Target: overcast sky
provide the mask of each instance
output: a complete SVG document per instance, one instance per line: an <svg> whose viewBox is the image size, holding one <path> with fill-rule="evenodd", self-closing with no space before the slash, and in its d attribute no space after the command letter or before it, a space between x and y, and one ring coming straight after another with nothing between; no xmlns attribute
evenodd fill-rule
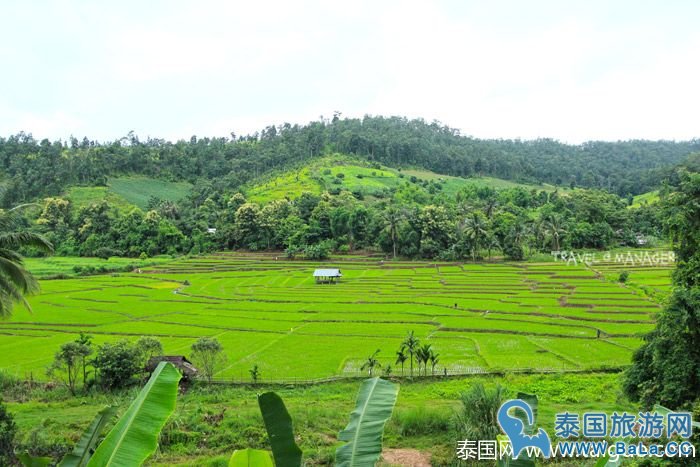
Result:
<svg viewBox="0 0 700 467"><path fill-rule="evenodd" d="M518 138L550 137L573 143L594 139L688 139L700 136L700 2L691 0L519 1L289 1L78 1L74 0L18 2L0 1L0 135L5 136L24 130L39 138L87 137L103 141L117 139L132 130L142 137L182 138L250 133L272 123L303 123L340 111L344 116L399 115L440 121L475 137Z"/></svg>

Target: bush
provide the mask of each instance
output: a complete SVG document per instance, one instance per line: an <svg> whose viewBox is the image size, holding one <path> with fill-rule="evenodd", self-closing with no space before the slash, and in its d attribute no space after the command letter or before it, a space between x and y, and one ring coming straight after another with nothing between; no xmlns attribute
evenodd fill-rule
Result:
<svg viewBox="0 0 700 467"><path fill-rule="evenodd" d="M106 389L111 390L126 387L132 384L136 375L141 372L142 368L140 367L141 353L136 347L126 340L121 340L115 343L106 343L98 348L94 362L94 366L98 375L100 384Z"/></svg>
<svg viewBox="0 0 700 467"><path fill-rule="evenodd" d="M341 172L340 172L336 174L336 176L338 179L342 179L345 178L345 174Z"/></svg>
<svg viewBox="0 0 700 467"><path fill-rule="evenodd" d="M328 259L332 246L329 241L324 241L320 243L312 245L308 245L304 250L305 258L313 260L321 260Z"/></svg>
<svg viewBox="0 0 700 467"><path fill-rule="evenodd" d="M627 271L623 271L619 274L618 281L620 283L626 283L629 277L630 273Z"/></svg>
<svg viewBox="0 0 700 467"><path fill-rule="evenodd" d="M0 465L13 465L15 461L14 448L14 439L17 429L17 427L11 414L7 410L1 399L0 400Z"/></svg>
<svg viewBox="0 0 700 467"><path fill-rule="evenodd" d="M460 393L461 406L454 419L455 428L459 439L482 440L491 440L501 433L497 420L498 411L505 400L505 389L498 384L493 390L487 390L482 383L475 383L468 392Z"/></svg>

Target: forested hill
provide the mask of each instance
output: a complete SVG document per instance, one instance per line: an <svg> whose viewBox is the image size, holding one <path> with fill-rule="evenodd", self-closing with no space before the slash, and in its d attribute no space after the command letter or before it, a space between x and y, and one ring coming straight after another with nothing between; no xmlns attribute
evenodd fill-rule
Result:
<svg viewBox="0 0 700 467"><path fill-rule="evenodd" d="M556 185L603 188L621 195L638 194L657 187L670 168L693 152L700 151L700 139L683 142L660 141L590 142L579 145L568 145L550 139L526 140L487 140L461 136L457 130L439 124L396 117L366 117L362 119L336 119L315 122L303 126L286 124L268 127L254 135L216 138L197 138L173 143L159 139L141 140L132 133L117 141L106 143L73 139L67 142L38 140L24 133L0 139L0 168L5 188L2 204L6 206L40 197L59 194L72 184L93 185L105 183L107 177L123 174L139 174L179 181L210 180L223 189L231 190L262 174L332 152L352 154L393 167L421 167L443 174L460 176L487 175L522 182L544 182Z"/></svg>

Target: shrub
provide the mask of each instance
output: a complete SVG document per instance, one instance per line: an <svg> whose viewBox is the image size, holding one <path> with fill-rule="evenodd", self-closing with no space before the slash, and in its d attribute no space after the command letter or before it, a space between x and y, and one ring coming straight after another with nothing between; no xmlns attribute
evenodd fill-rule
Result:
<svg viewBox="0 0 700 467"><path fill-rule="evenodd" d="M455 416L454 423L459 439L482 440L493 440L501 432L497 420L498 411L505 400L505 389L498 384L493 390L487 390L482 383L476 383L467 391L460 394L461 406Z"/></svg>
<svg viewBox="0 0 700 467"><path fill-rule="evenodd" d="M618 281L619 282L624 284L625 283L626 283L629 277L630 273L627 271L623 271L619 274Z"/></svg>
<svg viewBox="0 0 700 467"><path fill-rule="evenodd" d="M138 374L142 369L140 366L140 351L127 340L121 340L115 343L106 343L98 348L94 362L94 366L98 375L100 384L106 389L111 390L126 387L134 382L134 376Z"/></svg>
<svg viewBox="0 0 700 467"><path fill-rule="evenodd" d="M0 400L0 465L14 465L15 460L14 449L14 439L17 429L17 427L11 414L7 410L1 399Z"/></svg>
<svg viewBox="0 0 700 467"><path fill-rule="evenodd" d="M336 174L336 176L338 179L342 179L345 178L345 174L341 172L340 172Z"/></svg>

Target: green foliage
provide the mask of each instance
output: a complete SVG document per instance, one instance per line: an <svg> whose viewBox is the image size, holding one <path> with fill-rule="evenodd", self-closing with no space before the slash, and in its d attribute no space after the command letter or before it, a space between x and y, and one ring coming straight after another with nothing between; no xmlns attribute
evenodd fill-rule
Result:
<svg viewBox="0 0 700 467"><path fill-rule="evenodd" d="M272 392L268 392L258 396L258 402L263 418L272 449L276 467L301 467L302 452L295 442L292 420L281 398L276 394Z"/></svg>
<svg viewBox="0 0 700 467"><path fill-rule="evenodd" d="M99 412L88 428L69 454L64 457L57 467L86 467L97 445L101 435L107 425L116 414L116 407L108 406Z"/></svg>
<svg viewBox="0 0 700 467"><path fill-rule="evenodd" d="M228 466L231 467L273 467L273 463L268 451L247 448L242 450L236 450L231 457Z"/></svg>
<svg viewBox="0 0 700 467"><path fill-rule="evenodd" d="M339 433L338 440L347 442L336 450L336 465L340 467L355 467L373 465L379 458L382 448L382 439L385 423L391 416L397 398L399 386L377 377L364 381L358 395L356 406L351 415L350 421L344 430Z"/></svg>
<svg viewBox="0 0 700 467"><path fill-rule="evenodd" d="M489 390L481 383L475 383L469 390L460 394L461 406L455 414L454 420L455 428L461 439L480 440L493 440L501 432L497 420L498 411L505 400L505 389L499 385Z"/></svg>
<svg viewBox="0 0 700 467"><path fill-rule="evenodd" d="M625 284L629 278L630 274L629 271L621 271L618 277L618 282Z"/></svg>
<svg viewBox="0 0 700 467"><path fill-rule="evenodd" d="M121 340L114 343L107 342L98 347L94 361L94 365L99 383L107 390L112 390L130 386L134 381L134 377L143 369L140 365L141 361L139 349L126 340Z"/></svg>
<svg viewBox="0 0 700 467"><path fill-rule="evenodd" d="M148 382L98 447L89 462L87 466L124 465L140 465L156 450L159 433L174 410L177 396L178 384L181 376L178 370L172 365L165 362L161 362L151 376Z"/></svg>
<svg viewBox="0 0 700 467"><path fill-rule="evenodd" d="M214 375L221 365L225 360L225 356L223 352L223 347L217 338L202 337L192 344L191 350L192 352L191 356L193 361L203 375L208 381L212 380Z"/></svg>
<svg viewBox="0 0 700 467"><path fill-rule="evenodd" d="M634 353L632 366L627 371L624 386L626 393L635 400L640 400L647 408L657 403L676 408L683 407L695 401L700 393L700 296L700 173L692 173L681 170L677 190L664 201L668 219L667 226L674 241L677 263L673 276L675 288L663 311L658 315L656 328L645 337L645 344Z"/></svg>
<svg viewBox="0 0 700 467"><path fill-rule="evenodd" d="M6 407L1 398L0 400L0 465L12 465L16 457L14 451L14 438L17 431L17 427L11 414L8 412Z"/></svg>

